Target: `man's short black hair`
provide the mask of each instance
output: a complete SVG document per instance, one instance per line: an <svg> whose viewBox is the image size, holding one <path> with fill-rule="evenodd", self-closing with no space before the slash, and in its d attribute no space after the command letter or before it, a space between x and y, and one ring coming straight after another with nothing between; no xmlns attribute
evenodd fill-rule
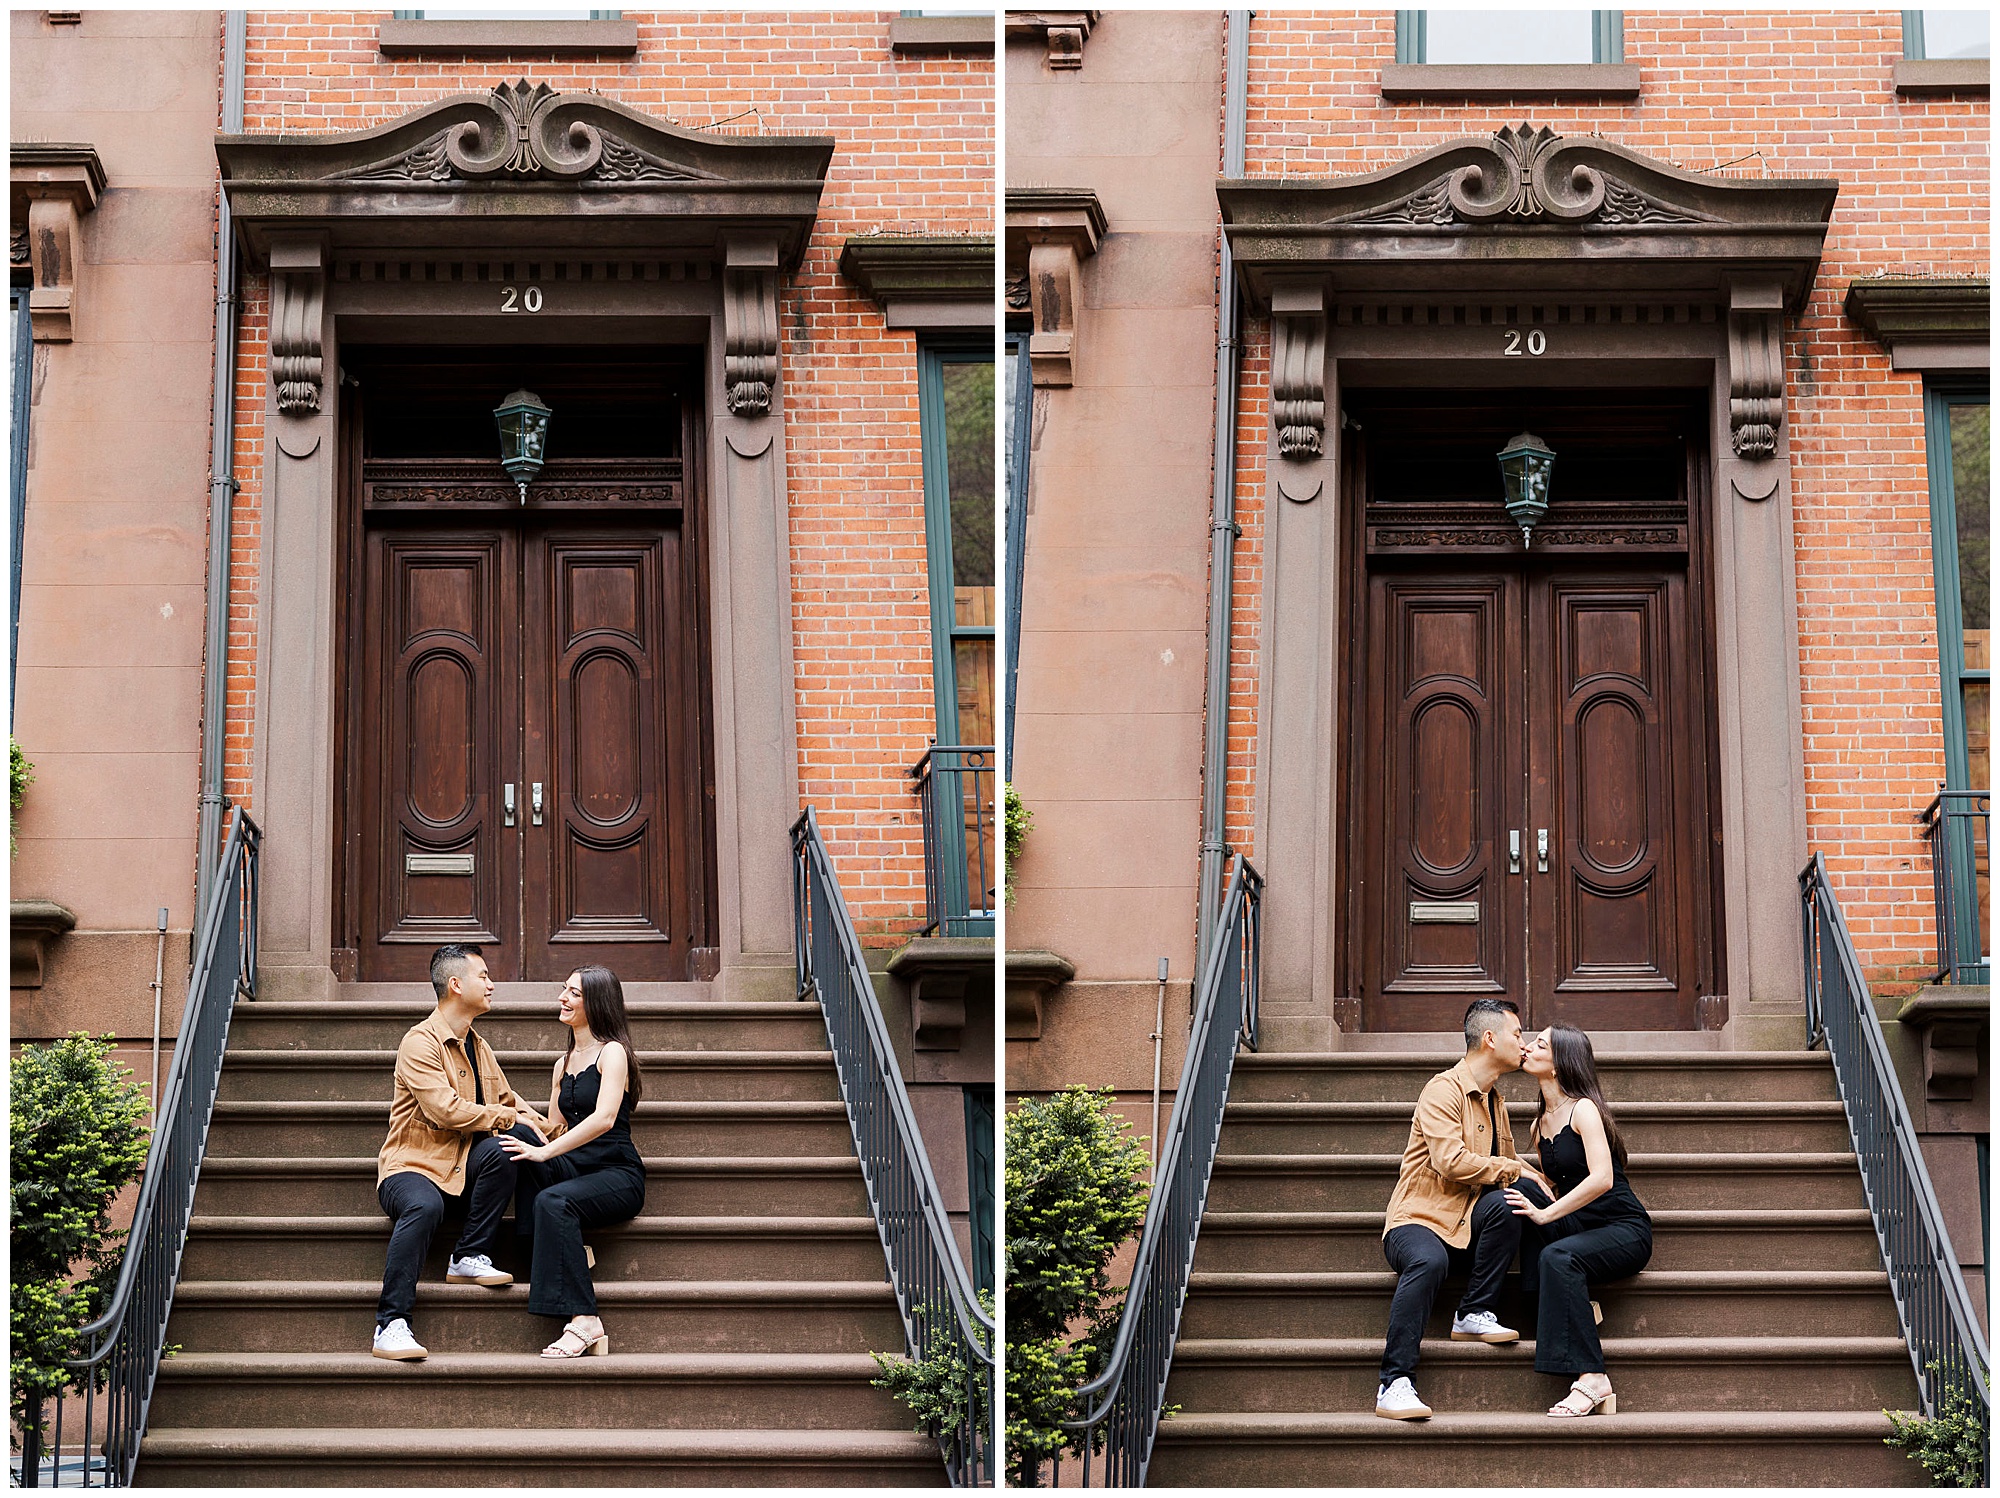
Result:
<svg viewBox="0 0 2000 1498"><path fill-rule="evenodd" d="M1510 1000L1486 998L1473 1001L1466 1010L1463 1025L1466 1051L1470 1051L1480 1045L1482 1036L1487 1030L1498 1028L1503 1022L1498 1016L1505 1014L1519 1015L1518 1007Z"/></svg>
<svg viewBox="0 0 2000 1498"><path fill-rule="evenodd" d="M453 977L464 978L468 971L466 959L476 956L483 956L482 948L476 944L454 944L440 946L434 953L430 963L430 978L437 998L440 1002L446 997L448 981Z"/></svg>

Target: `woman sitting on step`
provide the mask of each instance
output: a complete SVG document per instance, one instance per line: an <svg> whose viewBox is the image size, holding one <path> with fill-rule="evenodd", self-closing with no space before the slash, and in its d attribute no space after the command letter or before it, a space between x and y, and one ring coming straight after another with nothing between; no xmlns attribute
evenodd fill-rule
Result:
<svg viewBox="0 0 2000 1498"><path fill-rule="evenodd" d="M1560 1193L1553 1202L1530 1181L1506 1191L1516 1213L1529 1219L1521 1238L1522 1293L1536 1309L1535 1368L1572 1379L1570 1393L1546 1413L1558 1418L1616 1413L1616 1398L1606 1373L1597 1327L1602 1312L1590 1295L1591 1285L1633 1276L1648 1262L1652 1249L1651 1219L1625 1179L1626 1149L1601 1091L1591 1042L1583 1030L1561 1022L1537 1035L1525 1054L1521 1069L1539 1083L1543 1102L1530 1138L1539 1148L1542 1171Z"/></svg>
<svg viewBox="0 0 2000 1498"><path fill-rule="evenodd" d="M500 1142L520 1164L517 1192L517 1232L532 1235L529 1312L570 1318L558 1339L543 1350L545 1359L608 1354L610 1343L598 1314L584 1230L629 1221L641 1211L645 1197L645 1167L631 1137L630 1119L643 1090L619 980L608 968L590 964L570 975L559 995L559 1020L570 1030L569 1046L554 1068L550 1117L559 1109L568 1128L544 1145L509 1137Z"/></svg>

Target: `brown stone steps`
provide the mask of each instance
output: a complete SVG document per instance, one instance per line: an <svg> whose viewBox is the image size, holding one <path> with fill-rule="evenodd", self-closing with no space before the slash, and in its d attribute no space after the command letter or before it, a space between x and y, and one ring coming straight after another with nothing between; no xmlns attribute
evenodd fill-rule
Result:
<svg viewBox="0 0 2000 1498"><path fill-rule="evenodd" d="M1732 1270L1880 1269L1881 1258L1870 1215L1865 1208L1776 1211L1754 1210L1652 1211L1655 1236L1651 1269ZM1194 1262L1197 1271L1256 1272L1374 1271L1385 1267L1381 1246L1383 1212L1254 1212L1211 1210L1203 1219Z"/></svg>
<svg viewBox="0 0 2000 1498"><path fill-rule="evenodd" d="M1618 1125L1629 1149L1636 1152L1714 1151L1719 1153L1838 1152L1852 1148L1844 1111L1838 1099L1781 1101L1741 1100L1728 1102L1636 1101L1615 1104ZM1347 1154L1400 1153L1408 1143L1414 1099L1385 1102L1229 1102L1219 1148L1234 1154ZM1509 1108L1516 1144L1525 1154L1538 1103L1511 1102Z"/></svg>
<svg viewBox="0 0 2000 1498"><path fill-rule="evenodd" d="M1838 1335L1880 1337L1901 1336L1894 1306L1883 1271L1719 1272L1648 1269L1631 1278L1601 1287L1597 1296L1605 1313L1601 1334L1607 1338L1729 1335L1749 1337ZM1262 1274L1192 1274L1179 1335L1199 1339L1381 1337L1397 1277L1386 1269L1367 1273ZM1447 1337L1457 1286L1448 1284L1437 1300L1426 1335ZM1507 1297L1498 1310L1504 1322L1522 1330L1515 1303Z"/></svg>
<svg viewBox="0 0 2000 1498"><path fill-rule="evenodd" d="M1798 1101L1838 1099L1829 1058L1822 1052L1640 1052L1602 1053L1597 1058L1605 1095L1615 1110L1637 1101ZM1246 1053L1236 1059L1230 1102L1398 1102L1411 1109L1425 1082L1459 1058L1443 1049L1434 1052ZM1532 1102L1536 1091L1530 1078L1517 1073L1501 1079L1501 1094L1511 1102Z"/></svg>
<svg viewBox="0 0 2000 1498"><path fill-rule="evenodd" d="M1851 1153L1813 1152L1632 1154L1627 1172L1633 1188L1649 1210L1726 1210L1749 1203L1774 1210L1865 1206L1856 1160ZM1208 1200L1208 1210L1267 1210L1279 1204L1293 1210L1331 1211L1386 1207L1396 1179L1401 1154L1349 1155L1234 1155L1217 1155Z"/></svg>
<svg viewBox="0 0 2000 1498"><path fill-rule="evenodd" d="M1299 1414L1181 1414L1160 1424L1147 1486L1297 1486L1410 1487L1435 1483L1542 1489L1561 1486L1922 1486L1927 1481L1921 1467L1881 1443L1891 1427L1879 1411L1808 1411L1793 1412L1628 1413L1558 1421L1540 1413L1446 1413L1418 1423L1378 1419L1371 1411Z"/></svg>
<svg viewBox="0 0 2000 1498"><path fill-rule="evenodd" d="M1690 1336L1606 1338L1603 1348L1623 1413L1917 1408L1917 1393L1909 1352L1900 1337L1776 1337ZM1340 1339L1182 1339L1176 1349L1166 1400L1199 1414L1372 1411L1383 1347L1378 1335ZM1416 1387L1434 1410L1451 1413L1543 1411L1566 1393L1569 1379L1535 1372L1533 1340L1500 1346L1436 1339L1425 1342Z"/></svg>
<svg viewBox="0 0 2000 1498"><path fill-rule="evenodd" d="M763 1429L795 1425L805 1429L908 1430L911 1421L903 1406L869 1383L880 1371L866 1353L617 1353L556 1364L531 1353L436 1352L421 1364L377 1360L365 1349L347 1352L183 1352L163 1362L150 1413L154 1428L249 1424L306 1429L329 1424L393 1424L410 1419L419 1399L449 1425L453 1412L474 1413L483 1426L512 1429L546 1426L599 1430L630 1428Z"/></svg>
<svg viewBox="0 0 2000 1498"><path fill-rule="evenodd" d="M789 1050L639 1051L649 1096L659 1100L834 1100L840 1096L831 1052L823 1050ZM393 1093L394 1050L238 1050L231 1048L223 1072L217 1099L235 1101L373 1100L386 1107ZM496 1048L496 1056L515 1091L538 1106L546 1100L558 1049L506 1050Z"/></svg>
<svg viewBox="0 0 2000 1498"><path fill-rule="evenodd" d="M643 1216L630 1222L593 1230L587 1235L597 1257L592 1279L599 1284L620 1280L763 1280L868 1280L886 1275L878 1230L869 1215L841 1217ZM292 1217L195 1216L183 1258L182 1273L187 1280L298 1279L303 1268L326 1280L364 1280L381 1274L390 1230L387 1218L378 1211L358 1216ZM453 1236L447 1228L435 1237L422 1276L427 1281L442 1282ZM511 1227L500 1256L501 1266L526 1272L511 1259Z"/></svg>
<svg viewBox="0 0 2000 1498"><path fill-rule="evenodd" d="M599 1283L595 1290L613 1352L850 1353L903 1349L901 1319L888 1282L710 1281L627 1281ZM378 1277L345 1281L184 1281L178 1287L167 1333L167 1342L197 1352L368 1352L381 1285ZM561 1319L530 1314L526 1284L498 1288L420 1282L411 1320L418 1339L434 1352L535 1354L561 1331Z"/></svg>
<svg viewBox="0 0 2000 1498"><path fill-rule="evenodd" d="M827 1049L826 1027L817 1005L719 1001L699 999L633 999L635 985L626 985L628 1018L636 1045L643 1051L738 1050L752 1037L758 1050ZM409 1028L427 1016L434 1006L425 987L423 997L343 996L330 1001L250 1001L239 1004L232 1013L231 1046L248 1050L380 1050L392 1054ZM552 983L536 998L497 1001L475 1024L479 1034L498 1051L560 1050L565 1035L556 1019ZM347 985L354 990L393 989L399 985ZM664 989L702 988L706 985L656 985Z"/></svg>
<svg viewBox="0 0 2000 1498"><path fill-rule="evenodd" d="M632 1122L633 1139L643 1155L731 1156L836 1155L852 1150L852 1132L842 1102L813 1100L659 1100L649 1097L638 1104ZM378 1150L387 1131L388 1103L376 1100L287 1101L258 1099L217 1102L210 1136L209 1157L272 1156L356 1156Z"/></svg>
<svg viewBox="0 0 2000 1498"><path fill-rule="evenodd" d="M748 1158L653 1157L646 1159L647 1189L643 1215L824 1217L857 1215L871 1211L857 1158L844 1157ZM301 1215L361 1216L380 1209L376 1193L376 1159L371 1156L338 1158L228 1157L208 1159L203 1166L194 1204L197 1214L230 1216Z"/></svg>
<svg viewBox="0 0 2000 1498"><path fill-rule="evenodd" d="M944 1486L944 1475L936 1441L913 1433L882 1430L695 1430L639 1429L593 1432L583 1440L565 1426L513 1431L475 1425L468 1421L440 1428L330 1427L316 1429L151 1427L142 1448L137 1482L148 1486L383 1487L725 1487Z"/></svg>

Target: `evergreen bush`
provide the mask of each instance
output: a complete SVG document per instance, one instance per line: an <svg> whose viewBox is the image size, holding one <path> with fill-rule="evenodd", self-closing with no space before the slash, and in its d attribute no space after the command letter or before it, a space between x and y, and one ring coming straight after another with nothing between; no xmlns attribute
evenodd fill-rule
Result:
<svg viewBox="0 0 2000 1498"><path fill-rule="evenodd" d="M1006 1226L1006 1439L1009 1482L1017 1486L1037 1486L1043 1462L1076 1445L1061 1423L1079 1417L1074 1391L1101 1372L1115 1336L1124 1293L1113 1290L1105 1268L1118 1247L1141 1230L1148 1198L1146 1151L1111 1109L1112 1091L1073 1087L1044 1101L1025 1100L1008 1115L1005 1134Z"/></svg>
<svg viewBox="0 0 2000 1498"><path fill-rule="evenodd" d="M22 808L26 787L34 781L34 766L27 758L20 745L10 736L10 807L14 812ZM15 819L10 815L10 854L17 851L17 842L13 824Z"/></svg>
<svg viewBox="0 0 2000 1498"><path fill-rule="evenodd" d="M1002 869L1005 886L1005 902L1011 908L1015 897L1012 870L1021 852L1033 820L1033 813L1027 808L1011 783L1004 786Z"/></svg>
<svg viewBox="0 0 2000 1498"><path fill-rule="evenodd" d="M1985 1407L1960 1386L1948 1388L1934 1417L1884 1410L1895 1432L1884 1443L1900 1449L1923 1466L1936 1486L1985 1487L1988 1432ZM1939 1365L1932 1363L1929 1367L1935 1375Z"/></svg>
<svg viewBox="0 0 2000 1498"><path fill-rule="evenodd" d="M149 1147L145 1093L110 1056L110 1035L100 1041L80 1032L46 1046L25 1046L11 1066L10 1369L12 1415L20 1423L30 1402L58 1391L70 1381L63 1362L76 1355L76 1331L105 1310L119 1270L124 1232L111 1230L110 1206L117 1193L138 1175Z"/></svg>

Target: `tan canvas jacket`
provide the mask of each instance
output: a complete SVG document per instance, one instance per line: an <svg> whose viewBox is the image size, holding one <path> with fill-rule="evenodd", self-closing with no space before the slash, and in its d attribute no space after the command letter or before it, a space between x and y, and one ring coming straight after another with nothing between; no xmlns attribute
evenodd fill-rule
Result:
<svg viewBox="0 0 2000 1498"><path fill-rule="evenodd" d="M1489 1153L1487 1093L1479 1090L1466 1064L1461 1062L1429 1080L1420 1095L1397 1182L1386 1213L1385 1232L1409 1223L1429 1227L1451 1247L1466 1248L1470 1241L1470 1214L1483 1186L1514 1183L1521 1175L1504 1101L1496 1098L1493 1113L1498 1135L1498 1153Z"/></svg>
<svg viewBox="0 0 2000 1498"><path fill-rule="evenodd" d="M472 1144L483 1135L507 1130L525 1119L551 1138L563 1131L561 1120L551 1124L512 1091L490 1046L471 1029L466 1043L461 1043L439 1012L434 1012L407 1032L398 1048L388 1134L378 1157L378 1184L392 1174L410 1170L426 1177L448 1194L461 1194L465 1183L464 1165ZM477 1103L473 1071L475 1065L486 1102Z"/></svg>

